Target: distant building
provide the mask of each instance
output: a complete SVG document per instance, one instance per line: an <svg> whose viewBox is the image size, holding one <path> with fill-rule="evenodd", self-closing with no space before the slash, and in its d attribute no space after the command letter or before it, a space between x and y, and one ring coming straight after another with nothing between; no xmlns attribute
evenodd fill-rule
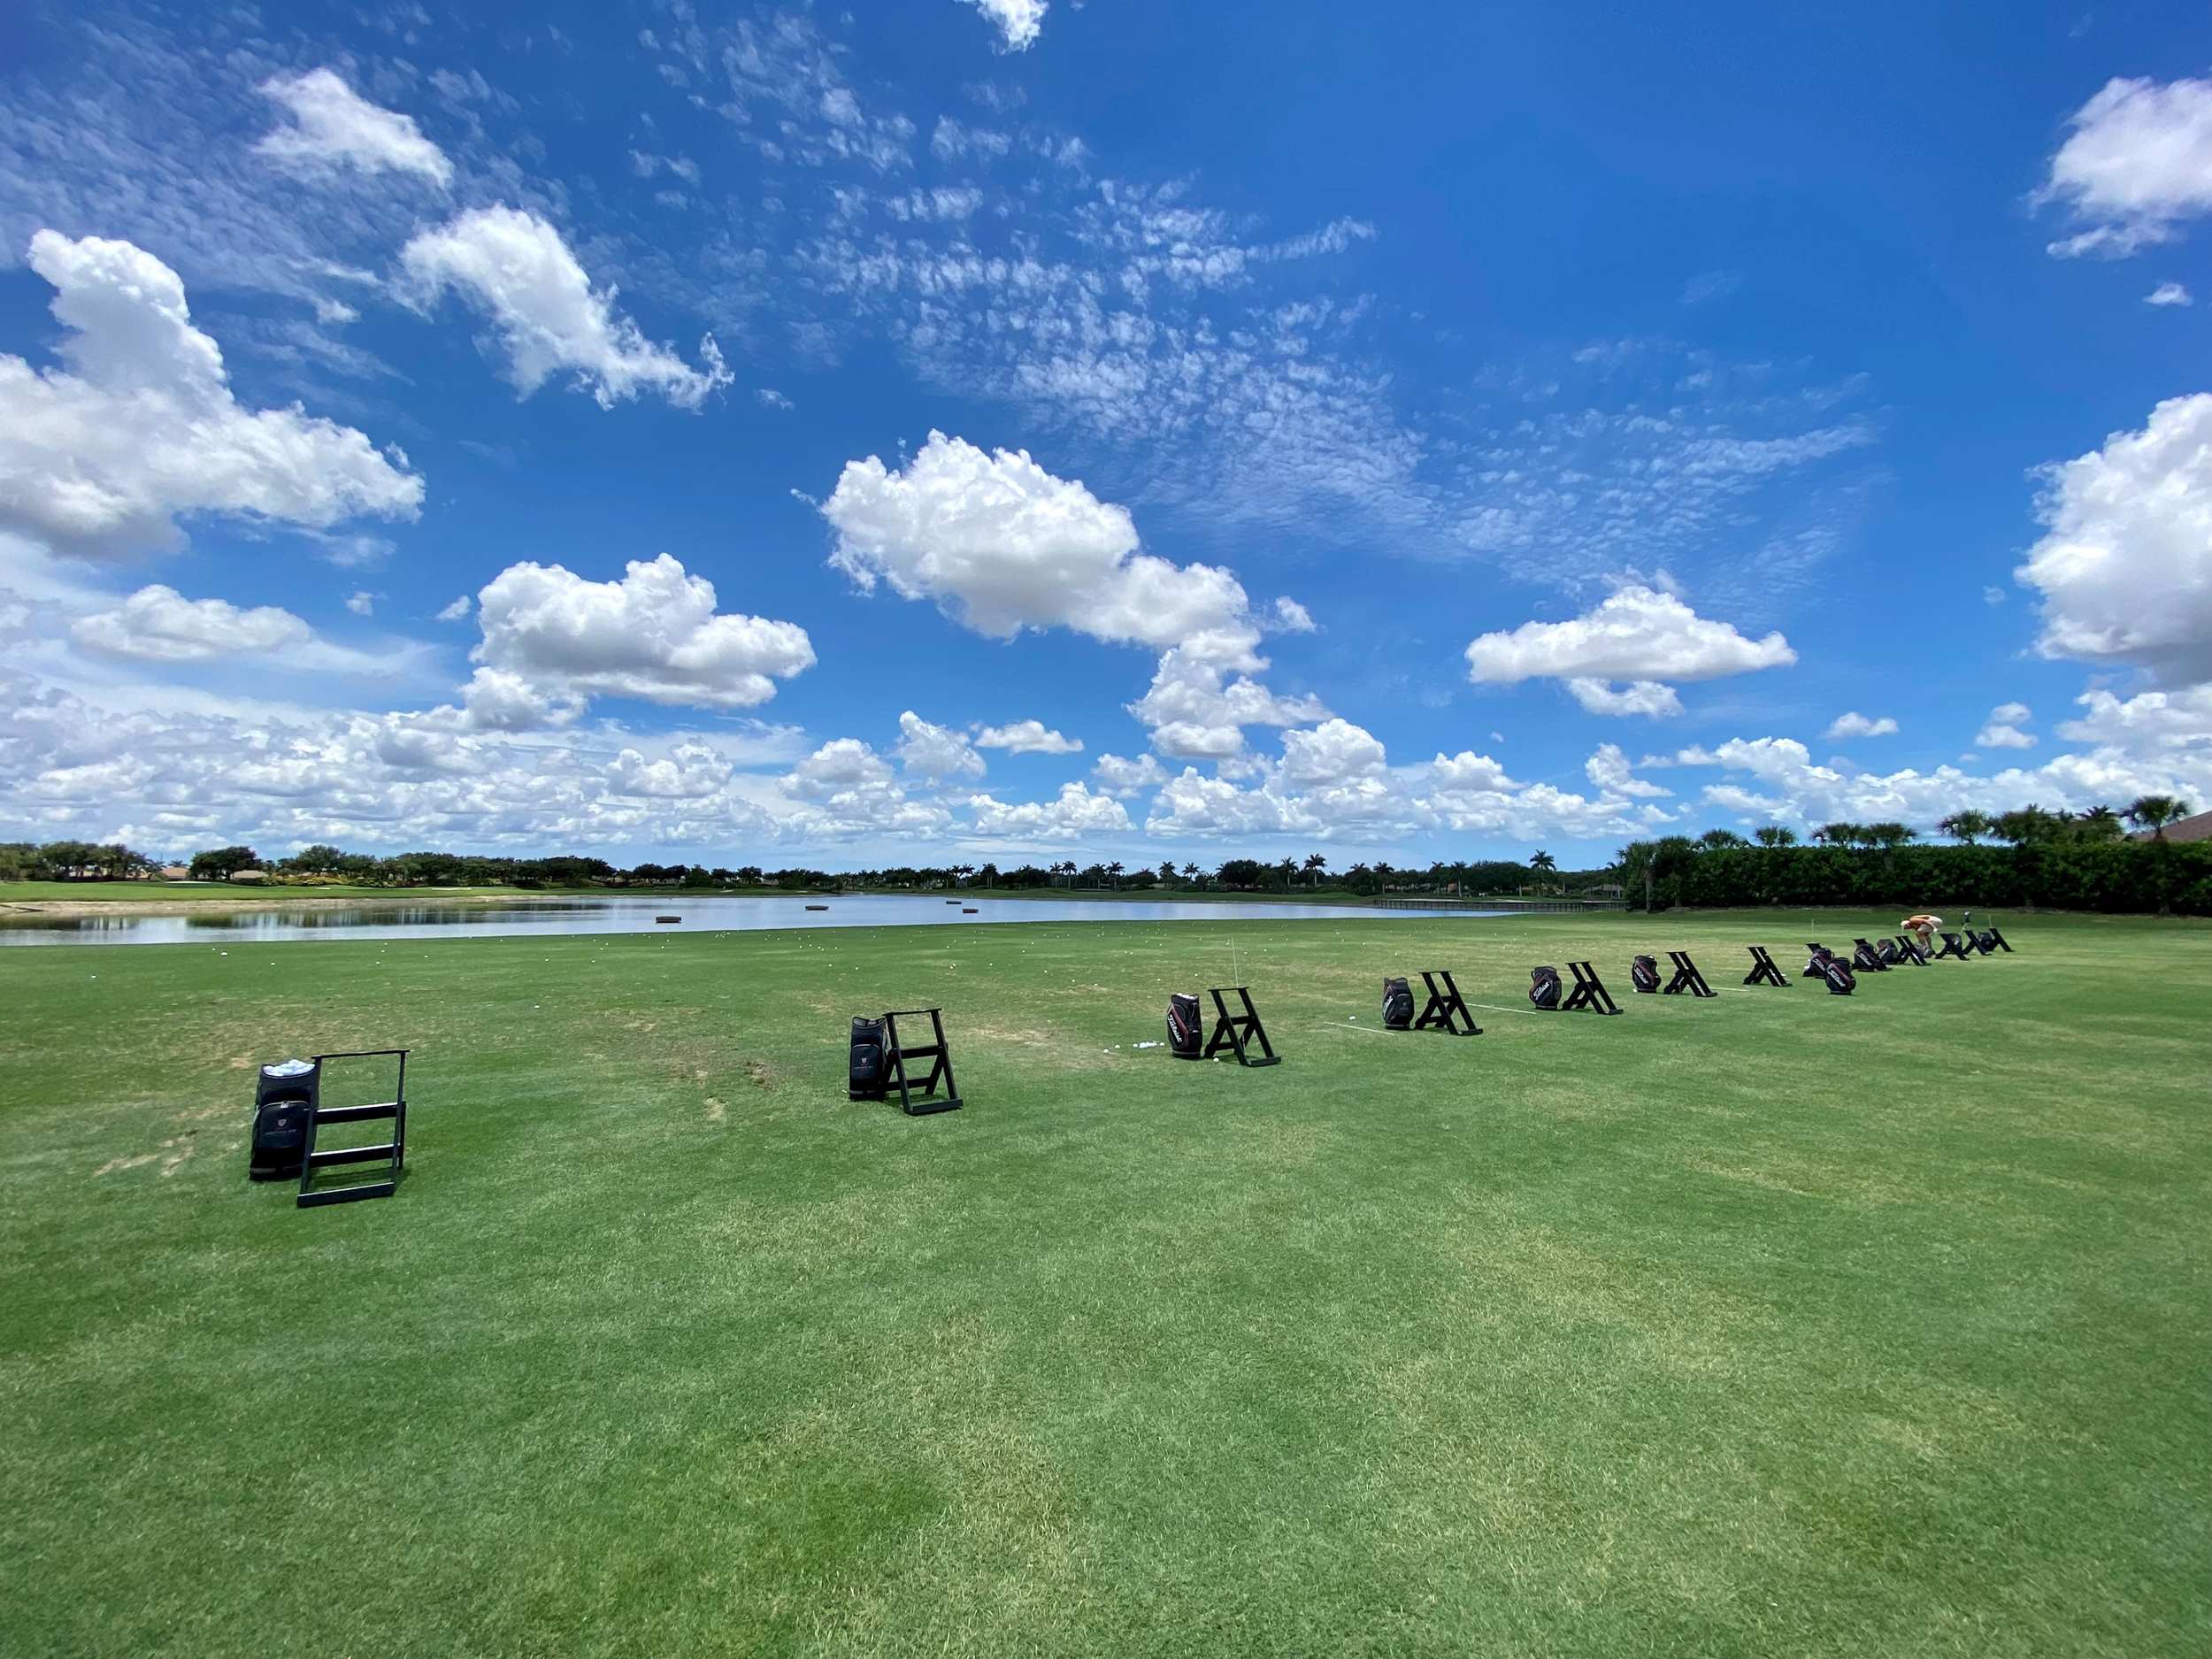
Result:
<svg viewBox="0 0 2212 1659"><path fill-rule="evenodd" d="M231 879L234 882L243 883L265 883L269 880L269 872L263 869L245 869L236 872Z"/></svg>
<svg viewBox="0 0 2212 1659"><path fill-rule="evenodd" d="M171 864L161 866L159 873L162 879L175 881L188 879L189 873L188 866L182 864Z"/></svg>
<svg viewBox="0 0 2212 1659"><path fill-rule="evenodd" d="M2206 811L2177 821L2165 826L2162 839L2175 842L2191 842L2212 841L2212 811ZM2139 841L2149 841L2155 838L2152 831L2145 830L2132 833L2129 839Z"/></svg>

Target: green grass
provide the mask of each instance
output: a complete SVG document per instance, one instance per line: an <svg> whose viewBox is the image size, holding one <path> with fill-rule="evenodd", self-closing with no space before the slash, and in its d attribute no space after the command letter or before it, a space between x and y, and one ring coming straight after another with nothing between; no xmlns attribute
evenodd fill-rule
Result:
<svg viewBox="0 0 2212 1659"><path fill-rule="evenodd" d="M1776 916L1081 926L0 951L0 1652L10 1654L2189 1655L2212 1648L2211 927L2147 921L2008 918L2019 955L1867 979L1855 997L1738 987L1751 938L1795 970L1810 923ZM411 1171L396 1199L313 1211L243 1178L252 1064L288 1051L414 1044ZM842 1099L844 1016L934 999L948 1006L967 1110L923 1120ZM1472 1001L1522 1010L1528 964L1595 955L1627 1011L1620 1019L1481 1010L1482 1039L1373 1033L1381 974L1453 964ZM1286 1064L1250 1073L1145 1052L1169 990L1229 979L1233 946ZM1688 943L1723 995L1711 1002L1627 995L1630 950ZM1824 918L1831 943L1895 918Z"/></svg>

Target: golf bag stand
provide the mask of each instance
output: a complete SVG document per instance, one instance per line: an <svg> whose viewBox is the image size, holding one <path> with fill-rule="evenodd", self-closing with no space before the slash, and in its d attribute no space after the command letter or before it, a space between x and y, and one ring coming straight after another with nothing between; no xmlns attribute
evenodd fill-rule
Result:
<svg viewBox="0 0 2212 1659"><path fill-rule="evenodd" d="M902 1111L912 1117L959 1109L964 1103L957 1092L939 1007L920 1009L887 1011L883 1018L887 1036L885 1056L887 1095L891 1086L896 1087ZM902 1044L896 1023L898 1019L926 1017L932 1022L931 1041L910 1048ZM910 1075L909 1062L920 1060L932 1062L925 1078L917 1087Z"/></svg>
<svg viewBox="0 0 2212 1659"><path fill-rule="evenodd" d="M1210 1058L1225 1047L1233 1050L1239 1066L1252 1067L1273 1066L1281 1061L1273 1051L1246 987L1209 988L1217 1013L1216 1025L1204 1050L1204 1057ZM1240 999L1241 1013L1232 1013L1225 998L1230 993Z"/></svg>
<svg viewBox="0 0 2212 1659"><path fill-rule="evenodd" d="M1991 949L1992 944L2007 954L2013 954L2013 949L2004 938L2001 931L1993 926L1982 932L1979 942L1984 956L1995 954Z"/></svg>
<svg viewBox="0 0 2212 1659"><path fill-rule="evenodd" d="M1781 988L1788 988L1790 982L1784 975L1765 947L1755 945L1748 947L1753 958L1753 969L1745 978L1743 982L1747 987L1770 985Z"/></svg>
<svg viewBox="0 0 2212 1659"><path fill-rule="evenodd" d="M1916 936L1909 933L1896 935L1897 965L1928 965L1929 957Z"/></svg>
<svg viewBox="0 0 2212 1659"><path fill-rule="evenodd" d="M1446 1034L1470 1036L1483 1034L1473 1018L1448 970L1421 971L1428 995L1424 1008L1413 1023L1413 1030L1438 1030Z"/></svg>
<svg viewBox="0 0 2212 1659"><path fill-rule="evenodd" d="M296 1206L304 1208L394 1195L403 1168L406 1127L405 1066L409 1048L341 1052L313 1056L318 1073L330 1061L393 1057L398 1064L393 1100L368 1104L333 1107L317 1102L306 1124ZM318 1134L324 1125L388 1120L392 1125L389 1141L349 1147L318 1148ZM369 1179L339 1186L317 1187L316 1171L338 1165L372 1163L385 1165Z"/></svg>
<svg viewBox="0 0 2212 1659"><path fill-rule="evenodd" d="M1674 995L1687 992L1696 998L1710 998L1718 995L1709 986L1686 951L1674 950L1668 953L1675 971L1670 981L1663 988L1663 995Z"/></svg>
<svg viewBox="0 0 2212 1659"><path fill-rule="evenodd" d="M1940 934L1941 944L1934 953L1933 959L1939 960L1947 957L1955 957L1961 960L1968 959L1971 954L1971 949L1957 933L1945 932Z"/></svg>
<svg viewBox="0 0 2212 1659"><path fill-rule="evenodd" d="M1567 964L1574 978L1574 985L1561 1005L1562 1012L1586 1009L1601 1015L1616 1015L1621 1012L1597 974L1592 962L1586 960Z"/></svg>

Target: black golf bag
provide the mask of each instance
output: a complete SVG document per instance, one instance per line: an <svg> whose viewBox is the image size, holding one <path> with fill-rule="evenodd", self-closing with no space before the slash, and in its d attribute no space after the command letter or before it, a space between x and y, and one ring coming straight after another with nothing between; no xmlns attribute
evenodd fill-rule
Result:
<svg viewBox="0 0 2212 1659"><path fill-rule="evenodd" d="M1832 995L1850 995L1855 988L1855 977L1852 966L1824 948L1816 946L1808 964L1807 976L1822 979Z"/></svg>
<svg viewBox="0 0 2212 1659"><path fill-rule="evenodd" d="M1555 967L1546 965L1532 970L1532 984L1528 994L1532 1005L1540 1010L1557 1010L1562 997L1561 981Z"/></svg>
<svg viewBox="0 0 2212 1659"><path fill-rule="evenodd" d="M1863 938L1856 942L1851 963L1856 971L1868 972L1886 971L1888 964L1883 962L1873 946Z"/></svg>
<svg viewBox="0 0 2212 1659"><path fill-rule="evenodd" d="M1824 978L1823 963L1832 955L1825 947L1816 943L1809 944L1809 961L1801 974L1801 978L1816 979Z"/></svg>
<svg viewBox="0 0 2212 1659"><path fill-rule="evenodd" d="M1971 935L1978 949L1985 956L1994 956L1999 941L1994 930L1976 932Z"/></svg>
<svg viewBox="0 0 2212 1659"><path fill-rule="evenodd" d="M852 1101L879 1101L887 1098L887 1048L886 1022L880 1018L853 1017L851 1022L849 1064L849 1099Z"/></svg>
<svg viewBox="0 0 2212 1659"><path fill-rule="evenodd" d="M1885 937L1876 941L1875 948L1878 956L1885 964L1894 966L1903 959L1894 939Z"/></svg>
<svg viewBox="0 0 2212 1659"><path fill-rule="evenodd" d="M1408 979L1402 978L1386 978L1384 982L1382 1002L1382 1023L1387 1030L1410 1030L1414 1014L1414 1001Z"/></svg>
<svg viewBox="0 0 2212 1659"><path fill-rule="evenodd" d="M1631 974L1633 989L1639 993L1655 993L1659 988L1660 978L1655 958L1648 955L1638 955L1632 958Z"/></svg>
<svg viewBox="0 0 2212 1659"><path fill-rule="evenodd" d="M1166 1018L1169 1048L1173 1057L1195 1060L1202 1056L1203 1028L1198 998L1194 995L1172 994L1168 1005Z"/></svg>
<svg viewBox="0 0 2212 1659"><path fill-rule="evenodd" d="M296 1179L301 1173L307 1129L319 1104L319 1063L295 1059L261 1067L257 1079L255 1112L250 1146L250 1179L256 1180Z"/></svg>

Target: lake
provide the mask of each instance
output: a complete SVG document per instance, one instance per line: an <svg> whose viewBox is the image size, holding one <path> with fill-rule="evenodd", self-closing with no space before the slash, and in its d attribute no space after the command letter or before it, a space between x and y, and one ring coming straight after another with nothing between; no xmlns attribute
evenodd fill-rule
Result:
<svg viewBox="0 0 2212 1659"><path fill-rule="evenodd" d="M55 917L0 915L0 947L72 944L272 943L320 939L388 939L588 934L1030 922L1223 922L1241 919L1343 919L1348 917L1414 919L1445 915L1464 918L1501 913L1483 910L1409 910L1269 902L1022 900L974 900L977 916L961 913L968 901L949 902L941 895L877 895L810 900L796 896L706 896L518 899L488 902L371 903L339 908L279 908L199 914ZM680 916L675 924L657 924L661 915Z"/></svg>

